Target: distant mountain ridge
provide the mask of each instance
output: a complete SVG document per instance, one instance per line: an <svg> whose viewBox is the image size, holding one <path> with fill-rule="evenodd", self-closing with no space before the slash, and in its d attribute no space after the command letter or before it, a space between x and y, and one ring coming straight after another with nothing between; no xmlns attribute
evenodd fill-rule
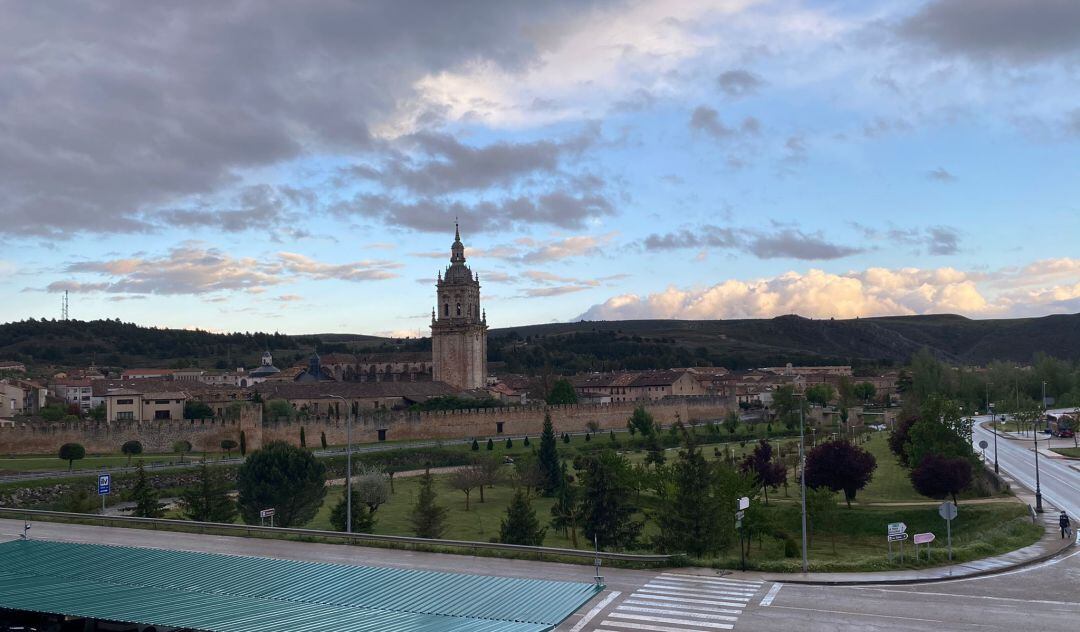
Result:
<svg viewBox="0 0 1080 632"><path fill-rule="evenodd" d="M502 370L535 372L547 366L561 372L626 368L662 368L700 364L745 368L791 363L808 364L902 365L923 346L945 361L963 365L985 364L995 359L1026 363L1039 351L1064 360L1080 361L1080 314L1013 319L975 320L955 315L905 316L834 320L810 319L792 315L768 319L583 321L491 329L489 333L489 359ZM94 361L103 366L175 366L195 362L202 367L254 366L264 349L270 348L283 366L307 356L314 347L323 352L366 352L429 351L430 340L397 340L357 334L286 335L278 333L216 333L143 327L114 320L83 321L32 320L0 324L0 358L36 363L78 366Z"/></svg>

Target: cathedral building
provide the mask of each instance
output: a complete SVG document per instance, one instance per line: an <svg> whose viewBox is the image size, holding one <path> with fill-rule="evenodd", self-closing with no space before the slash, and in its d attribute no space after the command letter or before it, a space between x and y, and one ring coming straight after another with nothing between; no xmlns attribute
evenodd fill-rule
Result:
<svg viewBox="0 0 1080 632"><path fill-rule="evenodd" d="M459 229L455 223L455 240L451 247L450 264L437 280L437 304L432 313L433 379L461 389L476 389L486 387L487 369L487 332L486 313L480 306L480 280L465 263L464 247L461 241Z"/></svg>

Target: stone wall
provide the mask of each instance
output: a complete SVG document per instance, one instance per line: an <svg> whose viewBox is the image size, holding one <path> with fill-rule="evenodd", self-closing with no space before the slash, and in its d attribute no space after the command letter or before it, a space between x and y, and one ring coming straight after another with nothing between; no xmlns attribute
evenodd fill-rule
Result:
<svg viewBox="0 0 1080 632"><path fill-rule="evenodd" d="M155 422L55 422L35 422L0 428L0 454L45 454L55 452L64 442L82 443L90 453L117 452L125 440L140 440L147 452L169 451L176 440L187 439L196 451L219 451L222 439L239 440L240 431L244 431L248 452L257 449L266 441L281 440L298 445L303 426L308 447L319 448L321 433L326 433L328 445L346 444L347 426L345 420L322 416L285 422L263 420L260 405L246 405L237 420L175 420ZM373 443L382 439L391 441L483 437L505 435L540 435L545 412L550 413L557 433L585 431L594 427L602 431L624 428L637 403L624 403L553 406L544 405L452 411L418 412L380 410L363 412L353 425L353 443ZM691 422L721 419L733 402L725 398L697 397L643 403L658 422L666 426L680 420Z"/></svg>

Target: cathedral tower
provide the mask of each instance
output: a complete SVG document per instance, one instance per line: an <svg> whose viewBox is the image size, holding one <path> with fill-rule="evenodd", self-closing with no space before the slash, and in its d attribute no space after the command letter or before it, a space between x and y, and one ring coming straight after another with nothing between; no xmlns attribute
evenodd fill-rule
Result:
<svg viewBox="0 0 1080 632"><path fill-rule="evenodd" d="M458 228L455 222L455 240L452 245L450 263L444 274L440 274L437 283L437 304L432 313L433 379L463 389L481 388L486 386L487 365L486 314L480 305L480 282L465 263L464 249Z"/></svg>

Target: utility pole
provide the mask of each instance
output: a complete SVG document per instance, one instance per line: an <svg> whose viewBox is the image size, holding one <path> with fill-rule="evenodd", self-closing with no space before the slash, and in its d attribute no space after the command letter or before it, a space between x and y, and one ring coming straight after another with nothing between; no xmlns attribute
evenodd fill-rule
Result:
<svg viewBox="0 0 1080 632"><path fill-rule="evenodd" d="M347 445L346 452L347 456L346 479L346 533L352 533L352 496L351 473L352 469L351 465L352 447L351 433L352 425L352 417L348 402L344 397L335 395L324 395L326 397L340 400L347 408Z"/></svg>
<svg viewBox="0 0 1080 632"><path fill-rule="evenodd" d="M799 448L800 470L801 496L801 516L802 560L802 573L808 573L807 526L806 495L805 470L805 446L804 415L803 400L797 399L799 403L800 423L800 441Z"/></svg>
<svg viewBox="0 0 1080 632"><path fill-rule="evenodd" d="M997 439L997 423L995 414L993 409L993 405L990 402L990 384L989 380L986 385L986 391L987 411L991 418L991 426L993 435L994 447L994 469L996 475L1000 473L998 460Z"/></svg>

